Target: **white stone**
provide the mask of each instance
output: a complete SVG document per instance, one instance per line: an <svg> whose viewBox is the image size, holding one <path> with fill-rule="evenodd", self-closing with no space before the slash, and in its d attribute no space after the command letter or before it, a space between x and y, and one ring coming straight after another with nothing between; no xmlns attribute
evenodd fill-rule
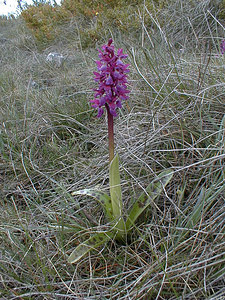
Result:
<svg viewBox="0 0 225 300"><path fill-rule="evenodd" d="M46 60L46 61L51 63L57 66L58 67L62 66L63 63L65 59L65 57L61 54L54 52L52 52L48 54Z"/></svg>

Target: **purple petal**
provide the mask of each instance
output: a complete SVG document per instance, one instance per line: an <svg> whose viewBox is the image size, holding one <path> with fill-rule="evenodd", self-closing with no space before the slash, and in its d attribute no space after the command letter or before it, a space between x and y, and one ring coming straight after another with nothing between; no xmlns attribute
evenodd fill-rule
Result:
<svg viewBox="0 0 225 300"><path fill-rule="evenodd" d="M116 113L115 109L111 109L110 107L110 114L115 117L117 117L117 113Z"/></svg>
<svg viewBox="0 0 225 300"><path fill-rule="evenodd" d="M110 46L113 42L112 38L111 37L108 41L108 46Z"/></svg>
<svg viewBox="0 0 225 300"><path fill-rule="evenodd" d="M113 83L113 80L111 76L109 76L106 81L106 85L113 85L114 81Z"/></svg>
<svg viewBox="0 0 225 300"><path fill-rule="evenodd" d="M101 106L105 105L106 101L106 98L105 97L101 97L99 102L99 106Z"/></svg>
<svg viewBox="0 0 225 300"><path fill-rule="evenodd" d="M117 100L116 104L118 108L122 108L122 104L120 100Z"/></svg>
<svg viewBox="0 0 225 300"><path fill-rule="evenodd" d="M100 118L104 112L105 111L101 108L99 108L98 111L97 117Z"/></svg>
<svg viewBox="0 0 225 300"><path fill-rule="evenodd" d="M123 49L121 48L119 48L117 53L119 57L120 56L123 55Z"/></svg>

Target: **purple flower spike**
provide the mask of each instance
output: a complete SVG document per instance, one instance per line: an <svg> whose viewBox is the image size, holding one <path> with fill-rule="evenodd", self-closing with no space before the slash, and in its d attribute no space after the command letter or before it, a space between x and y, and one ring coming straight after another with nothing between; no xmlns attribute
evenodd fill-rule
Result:
<svg viewBox="0 0 225 300"><path fill-rule="evenodd" d="M101 117L104 111L103 108L104 106L108 106L110 114L115 117L117 116L116 109L122 107L121 100L127 100L130 92L127 88L127 77L126 73L130 72L128 68L129 64L125 64L121 61L129 55L123 54L123 49L118 49L117 54L115 54L113 43L113 40L110 38L107 44L102 46L102 50L98 50L100 60L96 61L98 72L94 72L95 77L94 79L99 85L98 89L94 89L95 92L94 99L90 100L93 108L98 108L98 113L97 117Z"/></svg>
<svg viewBox="0 0 225 300"><path fill-rule="evenodd" d="M224 54L225 52L225 40L222 40L221 44L220 45L220 50L221 54Z"/></svg>

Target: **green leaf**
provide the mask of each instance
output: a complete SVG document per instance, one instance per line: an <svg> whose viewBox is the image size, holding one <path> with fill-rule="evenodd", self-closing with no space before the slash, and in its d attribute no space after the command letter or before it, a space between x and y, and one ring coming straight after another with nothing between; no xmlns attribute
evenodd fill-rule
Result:
<svg viewBox="0 0 225 300"><path fill-rule="evenodd" d="M85 189L77 191L76 191L72 193L73 197L75 195L87 195L92 197L96 199L102 206L105 211L106 214L110 220L113 220L113 213L111 201L110 197L105 193L96 189Z"/></svg>
<svg viewBox="0 0 225 300"><path fill-rule="evenodd" d="M124 221L122 217L122 194L120 181L119 166L119 162L118 153L111 162L110 165L109 174L110 192L112 204L113 217L116 222L116 229L118 229L123 235L124 231Z"/></svg>
<svg viewBox="0 0 225 300"><path fill-rule="evenodd" d="M128 215L128 217L126 223L126 230L128 231L135 222L136 220L141 214L150 204L157 196L159 196L165 186L169 183L173 176L173 172L172 169L167 169L159 174L157 178L157 181L155 182L150 183L146 189L146 192L143 192L137 200L133 205Z"/></svg>
<svg viewBox="0 0 225 300"><path fill-rule="evenodd" d="M68 259L68 262L72 264L77 262L88 253L93 250L95 250L100 246L103 244L107 243L113 236L114 235L110 232L98 232L96 233L84 242L77 246L70 255Z"/></svg>

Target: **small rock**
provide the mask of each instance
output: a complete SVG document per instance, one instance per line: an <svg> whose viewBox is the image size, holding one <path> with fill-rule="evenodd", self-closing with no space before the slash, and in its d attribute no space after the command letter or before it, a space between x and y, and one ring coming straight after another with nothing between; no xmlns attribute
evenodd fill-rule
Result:
<svg viewBox="0 0 225 300"><path fill-rule="evenodd" d="M38 88L38 83L32 80L31 83L30 83L32 88Z"/></svg>
<svg viewBox="0 0 225 300"><path fill-rule="evenodd" d="M48 54L46 60L46 61L51 63L58 67L61 67L65 59L65 57L61 54L54 52L52 52Z"/></svg>

